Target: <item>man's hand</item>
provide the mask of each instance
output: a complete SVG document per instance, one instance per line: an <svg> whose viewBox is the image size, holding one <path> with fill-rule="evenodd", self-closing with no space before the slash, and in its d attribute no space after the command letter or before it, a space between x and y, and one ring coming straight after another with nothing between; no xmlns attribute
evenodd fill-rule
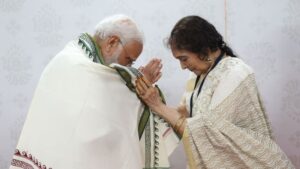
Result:
<svg viewBox="0 0 300 169"><path fill-rule="evenodd" d="M141 66L138 70L143 73L144 77L152 84L153 84L159 80L162 75L161 71L162 67L162 64L160 59L155 59L157 58L150 60L148 64L145 66Z"/></svg>

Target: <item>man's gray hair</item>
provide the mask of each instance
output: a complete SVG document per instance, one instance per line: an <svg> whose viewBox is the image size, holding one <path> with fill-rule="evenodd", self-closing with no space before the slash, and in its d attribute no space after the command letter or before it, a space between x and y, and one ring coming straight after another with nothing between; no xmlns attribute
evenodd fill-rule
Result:
<svg viewBox="0 0 300 169"><path fill-rule="evenodd" d="M95 35L99 37L99 38L103 40L110 36L114 35L119 37L122 43L124 43L124 44L133 40L137 41L143 44L144 40L142 32L140 30L135 22L129 17L125 15L119 14L120 15L115 15L108 17L104 19L96 26Z"/></svg>

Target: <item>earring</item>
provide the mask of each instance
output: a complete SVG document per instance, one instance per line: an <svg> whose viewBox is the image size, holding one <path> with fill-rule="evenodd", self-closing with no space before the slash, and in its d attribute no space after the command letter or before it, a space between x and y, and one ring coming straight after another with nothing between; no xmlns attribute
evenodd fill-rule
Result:
<svg viewBox="0 0 300 169"><path fill-rule="evenodd" d="M207 58L206 61L211 62L212 61L211 58Z"/></svg>

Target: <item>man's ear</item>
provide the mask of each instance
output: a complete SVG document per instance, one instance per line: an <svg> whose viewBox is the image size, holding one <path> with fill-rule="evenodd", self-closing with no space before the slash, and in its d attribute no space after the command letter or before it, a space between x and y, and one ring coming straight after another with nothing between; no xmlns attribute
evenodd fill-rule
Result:
<svg viewBox="0 0 300 169"><path fill-rule="evenodd" d="M118 36L114 35L112 36L110 36L107 41L107 44L109 49L112 48L113 48L119 45L120 41L120 38Z"/></svg>

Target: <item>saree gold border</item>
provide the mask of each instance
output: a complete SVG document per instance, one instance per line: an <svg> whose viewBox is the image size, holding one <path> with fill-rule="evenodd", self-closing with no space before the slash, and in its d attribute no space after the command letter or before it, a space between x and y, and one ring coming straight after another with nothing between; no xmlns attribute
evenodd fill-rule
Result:
<svg viewBox="0 0 300 169"><path fill-rule="evenodd" d="M186 127L183 134L182 139L182 140L184 147L185 152L188 159L188 161L189 169L196 169L196 166L194 158L192 153L192 149L190 145L189 138L189 134L188 127Z"/></svg>

